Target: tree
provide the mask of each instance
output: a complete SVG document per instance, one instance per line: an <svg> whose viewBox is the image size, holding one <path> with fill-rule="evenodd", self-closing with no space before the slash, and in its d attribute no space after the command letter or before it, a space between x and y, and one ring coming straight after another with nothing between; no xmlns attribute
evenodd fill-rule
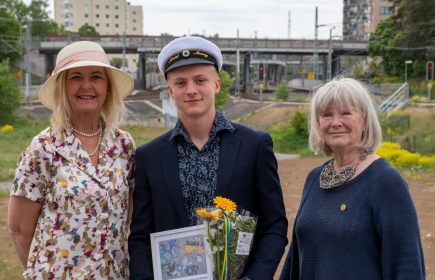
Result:
<svg viewBox="0 0 435 280"><path fill-rule="evenodd" d="M99 35L99 34L93 26L85 24L86 25L81 26L78 31L78 34L85 35Z"/></svg>
<svg viewBox="0 0 435 280"><path fill-rule="evenodd" d="M286 81L284 80L282 80L277 89L274 93L277 97L278 99L285 100L287 99L289 95L292 91L292 89L289 89Z"/></svg>
<svg viewBox="0 0 435 280"><path fill-rule="evenodd" d="M29 6L28 6L30 18L33 20L44 20L42 21L35 21L31 23L32 29L32 36L39 37L46 37L50 34L58 34L59 27L58 24L49 18L49 14L46 10L49 6L48 0L33 0Z"/></svg>
<svg viewBox="0 0 435 280"><path fill-rule="evenodd" d="M19 89L16 83L17 78L12 74L10 72L10 61L8 57L0 63L0 123L4 124L13 122L16 109L20 106L20 98L21 98Z"/></svg>
<svg viewBox="0 0 435 280"><path fill-rule="evenodd" d="M405 60L412 60L413 64L408 67L408 74L410 77L425 76L425 65L428 60L434 59L434 55L430 47L434 45L432 41L435 36L435 19L433 16L433 10L435 10L435 1L417 0L390 0L393 4L394 14L389 18L383 21L378 24L375 31L371 34L367 51L371 57L382 57L384 61L383 65L386 73L390 76L404 76Z"/></svg>
<svg viewBox="0 0 435 280"><path fill-rule="evenodd" d="M12 19L10 20L0 20L0 34L3 35L0 39L3 39L0 42L0 62L8 58L12 60L20 59L20 53L16 51L20 51L20 46L18 42L12 42L19 40L19 22L11 20L16 18L5 8L0 8L0 17L5 18Z"/></svg>
<svg viewBox="0 0 435 280"><path fill-rule="evenodd" d="M116 68L121 68L122 66L122 58L116 57L111 60L110 59L111 66L112 66ZM125 62L125 66L128 67L128 61L126 58Z"/></svg>
<svg viewBox="0 0 435 280"><path fill-rule="evenodd" d="M222 70L219 73L219 77L221 81L221 85L220 90L215 96L215 99L214 104L216 109L225 104L230 96L228 92L229 88L233 85L234 81L230 78L230 76L226 71Z"/></svg>

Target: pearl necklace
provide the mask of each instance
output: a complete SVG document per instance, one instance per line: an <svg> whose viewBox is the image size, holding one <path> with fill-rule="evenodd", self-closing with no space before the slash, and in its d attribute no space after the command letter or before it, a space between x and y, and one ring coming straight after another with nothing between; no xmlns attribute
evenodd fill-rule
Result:
<svg viewBox="0 0 435 280"><path fill-rule="evenodd" d="M91 137L97 135L99 132L99 141L96 148L95 149L91 154L88 154L90 157L94 155L97 151L101 143L102 135L101 119L99 122L99 128L97 132L93 134L86 134L78 131L71 126L74 132L75 132L86 137Z"/></svg>

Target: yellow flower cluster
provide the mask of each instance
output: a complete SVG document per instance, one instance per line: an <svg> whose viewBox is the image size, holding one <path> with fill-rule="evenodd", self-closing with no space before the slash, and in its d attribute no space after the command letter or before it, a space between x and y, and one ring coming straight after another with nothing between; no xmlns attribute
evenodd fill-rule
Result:
<svg viewBox="0 0 435 280"><path fill-rule="evenodd" d="M226 198L223 198L219 196L215 198L214 197L213 201L216 206L217 207L223 210L226 210L230 212L234 212L236 210L237 206L234 202Z"/></svg>
<svg viewBox="0 0 435 280"><path fill-rule="evenodd" d="M418 153L412 153L406 150L401 149L400 145L396 143L387 142L383 142L380 148L375 152L378 156L383 157L388 161L395 167L421 167L428 168L435 167L435 156L430 157L422 156Z"/></svg>
<svg viewBox="0 0 435 280"><path fill-rule="evenodd" d="M10 125L5 125L5 126L0 128L0 131L3 132L8 132L13 130L13 127Z"/></svg>
<svg viewBox="0 0 435 280"><path fill-rule="evenodd" d="M196 211L199 216L203 218L210 218L218 220L221 216L221 212L219 211L213 211L209 212L206 210L202 208L198 210L196 210Z"/></svg>

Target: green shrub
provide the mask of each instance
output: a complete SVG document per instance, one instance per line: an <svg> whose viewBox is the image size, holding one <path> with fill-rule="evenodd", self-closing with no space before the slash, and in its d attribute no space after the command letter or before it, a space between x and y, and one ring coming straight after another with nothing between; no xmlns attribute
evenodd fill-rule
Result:
<svg viewBox="0 0 435 280"><path fill-rule="evenodd" d="M230 78L230 76L226 71L222 70L219 73L219 77L221 81L221 85L220 90L215 96L215 102L214 100L215 108L217 109L221 106L225 104L230 96L228 92L229 86L230 88L233 84L234 82L235 81Z"/></svg>
<svg viewBox="0 0 435 280"><path fill-rule="evenodd" d="M287 99L289 95L292 91L292 89L289 89L285 80L282 80L276 91L274 93L277 97L278 99L285 100Z"/></svg>
<svg viewBox="0 0 435 280"><path fill-rule="evenodd" d="M20 92L17 84L15 83L17 78L10 73L10 68L9 57L0 63L0 123L2 124L13 123L14 118L16 110L20 105Z"/></svg>

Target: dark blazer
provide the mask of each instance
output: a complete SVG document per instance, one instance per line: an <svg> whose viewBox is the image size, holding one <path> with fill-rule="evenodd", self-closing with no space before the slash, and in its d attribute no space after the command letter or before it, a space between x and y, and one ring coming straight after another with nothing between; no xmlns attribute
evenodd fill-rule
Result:
<svg viewBox="0 0 435 280"><path fill-rule="evenodd" d="M252 250L243 274L258 280L267 280L272 279L288 242L287 237L288 223L285 212L282 192L277 171L277 162L272 149L273 143L269 134L251 129L238 124L232 123L234 130L221 130L219 163L216 196L221 196L232 200L239 206L258 215L258 222ZM135 188L133 198L133 215L129 239L130 275L130 280L153 280L152 256L150 245L150 233L175 229L189 226L182 196L178 165L177 141L173 139L169 140L172 130L138 148L136 154Z"/></svg>

